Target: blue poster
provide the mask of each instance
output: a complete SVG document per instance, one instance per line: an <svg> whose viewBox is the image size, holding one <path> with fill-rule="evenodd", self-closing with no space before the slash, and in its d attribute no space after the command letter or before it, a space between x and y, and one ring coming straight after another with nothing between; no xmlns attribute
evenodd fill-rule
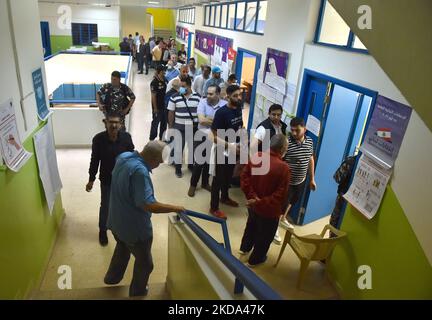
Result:
<svg viewBox="0 0 432 320"><path fill-rule="evenodd" d="M49 110L47 105L45 93L44 89L44 85L42 73L41 68L38 69L32 73L33 85L36 101L37 106L38 116L42 121L44 121L48 118L49 114Z"/></svg>
<svg viewBox="0 0 432 320"><path fill-rule="evenodd" d="M387 169L393 167L395 161L399 151L411 114L412 110L410 107L388 98L382 96L378 96L375 108L362 146L361 151L365 153L371 158Z"/></svg>

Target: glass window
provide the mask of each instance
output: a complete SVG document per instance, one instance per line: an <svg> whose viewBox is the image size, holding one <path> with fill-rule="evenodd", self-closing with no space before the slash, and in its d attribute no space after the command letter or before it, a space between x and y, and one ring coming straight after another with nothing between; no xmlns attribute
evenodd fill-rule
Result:
<svg viewBox="0 0 432 320"><path fill-rule="evenodd" d="M346 46L347 44L350 31L349 27L331 5L328 1L326 1L324 13L321 26L321 31L319 37L319 42Z"/></svg>
<svg viewBox="0 0 432 320"><path fill-rule="evenodd" d="M204 23L206 26L210 25L210 15L211 7L209 6L206 7L205 19L205 23Z"/></svg>
<svg viewBox="0 0 432 320"><path fill-rule="evenodd" d="M353 47L359 49L367 50L367 49L361 41L357 36L354 36L354 40Z"/></svg>
<svg viewBox="0 0 432 320"><path fill-rule="evenodd" d="M228 28L230 29L234 29L235 22L236 4L231 4L229 5Z"/></svg>
<svg viewBox="0 0 432 320"><path fill-rule="evenodd" d="M192 9L192 23L195 23L195 9L196 8Z"/></svg>
<svg viewBox="0 0 432 320"><path fill-rule="evenodd" d="M247 4L246 16L245 25L245 31L251 32L255 32L255 26L256 20L257 14L256 16L257 8L257 2L250 2L248 3Z"/></svg>
<svg viewBox="0 0 432 320"><path fill-rule="evenodd" d="M257 27L256 33L264 33L265 24L266 20L267 8L267 1L260 1L259 6L259 10Z"/></svg>
<svg viewBox="0 0 432 320"><path fill-rule="evenodd" d="M226 28L227 26L227 17L228 7L227 5L223 5L222 7L222 11L221 24L220 26L223 28Z"/></svg>
<svg viewBox="0 0 432 320"><path fill-rule="evenodd" d="M216 6L215 9L216 9L215 12L215 27L220 27L220 17L221 13L220 6Z"/></svg>
<svg viewBox="0 0 432 320"><path fill-rule="evenodd" d="M246 6L245 7L245 2L241 2L237 3L237 12L235 25L235 29L238 30L244 30L245 23L244 19Z"/></svg>

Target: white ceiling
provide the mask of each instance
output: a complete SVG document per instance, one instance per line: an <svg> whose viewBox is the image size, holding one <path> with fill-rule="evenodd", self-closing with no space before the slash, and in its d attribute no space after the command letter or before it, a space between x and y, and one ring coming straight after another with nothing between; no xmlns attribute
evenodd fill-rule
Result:
<svg viewBox="0 0 432 320"><path fill-rule="evenodd" d="M138 6L155 7L172 8L176 8L184 6L197 5L207 4L211 2L213 3L222 2L228 2L231 0L212 0L214 1L206 0L39 0L39 2L52 3L66 3L82 5L102 5L120 6L118 5L127 6ZM157 4L148 2L158 2Z"/></svg>

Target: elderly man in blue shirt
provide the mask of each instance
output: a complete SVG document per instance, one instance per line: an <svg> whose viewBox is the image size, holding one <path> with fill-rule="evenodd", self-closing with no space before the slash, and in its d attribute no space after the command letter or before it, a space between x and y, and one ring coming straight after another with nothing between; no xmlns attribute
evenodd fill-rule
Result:
<svg viewBox="0 0 432 320"><path fill-rule="evenodd" d="M181 212L185 210L183 207L160 203L155 198L150 173L163 162L162 153L166 145L159 141L150 141L144 148L142 152L125 152L118 156L112 175L112 180L108 221L107 226L112 232L117 242L110 265L104 280L105 284L112 285L118 284L123 279L131 254L135 257L135 261L132 281L129 290L129 296L145 296L148 292L148 282L149 276L153 269L151 250L153 235L151 219L152 213L158 213Z"/></svg>

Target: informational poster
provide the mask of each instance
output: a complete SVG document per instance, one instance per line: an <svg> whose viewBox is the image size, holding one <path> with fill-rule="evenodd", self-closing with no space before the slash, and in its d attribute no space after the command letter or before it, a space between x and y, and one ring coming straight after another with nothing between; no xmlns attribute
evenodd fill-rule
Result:
<svg viewBox="0 0 432 320"><path fill-rule="evenodd" d="M189 30L186 28L179 26L177 26L176 29L176 37L187 43L188 42Z"/></svg>
<svg viewBox="0 0 432 320"><path fill-rule="evenodd" d="M195 49L197 49L204 53L210 55L211 57L214 53L216 36L213 34L197 30L196 29L195 38Z"/></svg>
<svg viewBox="0 0 432 320"><path fill-rule="evenodd" d="M229 49L232 48L233 44L233 39L217 36L216 39L216 43L214 52L213 56L218 60L215 61L222 63L222 62L226 62L228 61L228 57Z"/></svg>
<svg viewBox="0 0 432 320"><path fill-rule="evenodd" d="M40 118L40 120L44 121L49 117L50 113L47 103L44 87L44 83L41 68L36 69L32 74L33 85L36 101L38 117Z"/></svg>
<svg viewBox="0 0 432 320"><path fill-rule="evenodd" d="M281 94L285 95L287 92L287 83L286 79L282 77L277 75L270 72L267 72L265 78L265 83L274 88L278 90Z"/></svg>
<svg viewBox="0 0 432 320"><path fill-rule="evenodd" d="M52 214L56 198L62 187L62 183L59 174L52 129L50 122L48 122L45 126L34 135L34 143L38 166L40 179L41 179L50 214Z"/></svg>
<svg viewBox="0 0 432 320"><path fill-rule="evenodd" d="M32 154L25 150L23 147L19 136L14 108L12 100L12 99L0 105L0 149L2 157L8 168L15 172L18 172L30 158Z"/></svg>
<svg viewBox="0 0 432 320"><path fill-rule="evenodd" d="M375 108L362 146L361 151L385 168L392 168L397 157L411 115L412 109L408 106L382 96L378 96Z"/></svg>
<svg viewBox="0 0 432 320"><path fill-rule="evenodd" d="M379 208L391 174L391 170L388 170L381 167L363 154L360 159L351 185L347 193L343 197L359 211L369 219L373 218Z"/></svg>
<svg viewBox="0 0 432 320"><path fill-rule="evenodd" d="M266 78L267 71L282 78L286 79L287 75L289 59L289 54L285 52L274 49L268 48L267 53L265 64L264 81Z"/></svg>
<svg viewBox="0 0 432 320"><path fill-rule="evenodd" d="M318 137L319 137L321 128L321 123L319 119L312 115L309 115L306 124L306 129L313 134Z"/></svg>

